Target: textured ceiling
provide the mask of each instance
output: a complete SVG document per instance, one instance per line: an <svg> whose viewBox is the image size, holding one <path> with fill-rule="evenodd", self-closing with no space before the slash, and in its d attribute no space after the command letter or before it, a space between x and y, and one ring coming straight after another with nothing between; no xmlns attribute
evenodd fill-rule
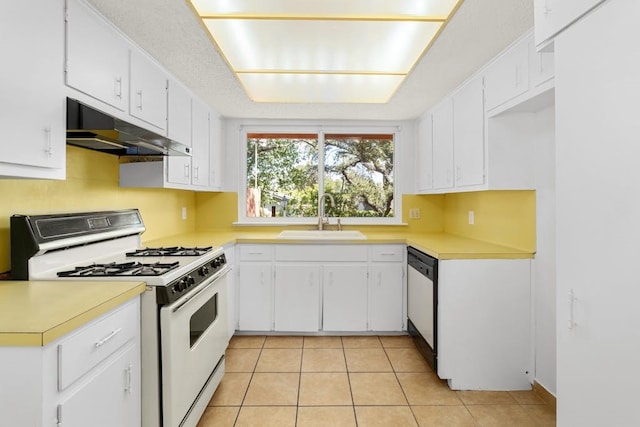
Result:
<svg viewBox="0 0 640 427"><path fill-rule="evenodd" d="M233 118L394 120L412 119L420 115L517 38L533 26L533 0L465 0L440 36L406 79L391 100L385 104L296 104L258 103L251 101L214 46L203 28L185 0L88 0L98 10L200 97L211 105L223 116Z"/></svg>

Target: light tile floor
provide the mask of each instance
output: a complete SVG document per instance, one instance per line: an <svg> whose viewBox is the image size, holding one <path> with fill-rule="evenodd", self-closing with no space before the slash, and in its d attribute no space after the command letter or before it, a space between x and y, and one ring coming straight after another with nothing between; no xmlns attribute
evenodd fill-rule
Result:
<svg viewBox="0 0 640 427"><path fill-rule="evenodd" d="M487 426L501 427L555 426L555 407L533 391L503 392L453 391L430 369L408 336L345 336L341 337L319 336L234 336L226 353L226 373L197 427L273 427L349 426L366 427L416 426L425 427Z"/></svg>

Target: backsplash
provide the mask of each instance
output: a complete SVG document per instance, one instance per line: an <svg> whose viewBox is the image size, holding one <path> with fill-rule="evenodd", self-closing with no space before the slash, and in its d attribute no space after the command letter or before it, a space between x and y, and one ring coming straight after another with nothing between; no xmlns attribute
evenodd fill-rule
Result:
<svg viewBox="0 0 640 427"><path fill-rule="evenodd" d="M445 220L444 230L449 233L469 238L481 240L529 251L535 251L536 245L536 194L534 190L528 191L488 191L448 194L446 195L444 216ZM469 225L469 211L473 211L474 225Z"/></svg>
<svg viewBox="0 0 640 427"><path fill-rule="evenodd" d="M406 228L402 228L402 232L424 233L429 232L445 232L469 238L481 240L529 251L535 251L536 244L535 191L481 191L476 192L429 195L402 195L403 222L407 224ZM226 230L231 231L233 222L237 221L237 193L196 193L196 230ZM348 226L344 229L388 231L398 230L398 227L372 226ZM419 218L410 218L409 210L419 209ZM469 210L474 211L474 225L468 225ZM309 228L307 226L286 228ZM273 231L273 226L266 229ZM251 228L256 230L264 228Z"/></svg>
<svg viewBox="0 0 640 427"><path fill-rule="evenodd" d="M231 230L232 224L238 220L237 212L238 206L237 193L225 192L227 193L196 193L196 200L196 230L213 230L226 229ZM444 195L417 196L413 195L403 195L402 221L408 225L402 232L441 232L444 227L443 210L444 204ZM357 226L345 226L346 229L389 231L397 230L397 226ZM409 219L409 208L416 208L420 209L421 214L419 219ZM273 226L269 226L268 230L274 230ZM310 228L306 225L297 228Z"/></svg>
<svg viewBox="0 0 640 427"><path fill-rule="evenodd" d="M4 197L0 209L0 273L10 269L10 252L9 217L13 214L38 214L106 210L136 208L140 210L147 229L143 236L146 240L193 231L195 226L195 193L191 191L158 189L142 189L120 188L118 184L118 157L75 147L67 146L67 179L63 181L0 179L0 193ZM182 207L187 207L187 220L181 220Z"/></svg>
<svg viewBox="0 0 640 427"><path fill-rule="evenodd" d="M144 241L197 230L232 229L232 223L237 221L237 193L198 193L180 190L120 188L118 184L118 157L70 146L67 149L67 179L63 181L1 179L0 186L3 201L0 207L0 273L10 269L9 217L14 213L37 214L139 208L148 230L143 235ZM407 224L405 232L445 232L527 250L535 251L535 191L489 191L440 195L403 195L403 222ZM367 226L346 228L392 230L397 228ZM409 208L420 210L420 218L409 218ZM474 210L475 225L468 225L468 210ZM182 207L187 208L187 220L182 220Z"/></svg>

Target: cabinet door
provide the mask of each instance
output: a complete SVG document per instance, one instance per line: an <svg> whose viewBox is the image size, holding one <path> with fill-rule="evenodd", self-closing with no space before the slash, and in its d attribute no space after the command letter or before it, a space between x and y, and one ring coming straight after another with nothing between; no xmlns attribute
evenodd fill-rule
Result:
<svg viewBox="0 0 640 427"><path fill-rule="evenodd" d="M417 192L421 193L432 188L433 184L433 123L431 114L426 114L420 121L418 125L417 153L415 167L415 173L417 177Z"/></svg>
<svg viewBox="0 0 640 427"><path fill-rule="evenodd" d="M531 86L533 88L538 86L548 81L554 77L554 53L552 52L536 51L533 40L531 40L528 47L530 58L529 63Z"/></svg>
<svg viewBox="0 0 640 427"><path fill-rule="evenodd" d="M275 275L276 279L274 301L274 329L278 331L307 332L315 332L319 331L320 307L320 268L312 264L299 264L291 265L275 264Z"/></svg>
<svg viewBox="0 0 640 427"><path fill-rule="evenodd" d="M346 264L325 265L323 275L323 321L322 330L327 331L363 331L367 329L367 266L363 264Z"/></svg>
<svg viewBox="0 0 640 427"><path fill-rule="evenodd" d="M482 78L476 78L461 88L453 97L454 137L455 181L455 186L462 186L479 185L484 183L484 164L485 156L484 133L484 90Z"/></svg>
<svg viewBox="0 0 640 427"><path fill-rule="evenodd" d="M548 44L553 38L556 35L593 8L605 0L534 0L535 39L536 45L541 48Z"/></svg>
<svg viewBox="0 0 640 427"><path fill-rule="evenodd" d="M193 151L191 159L192 172L191 183L196 186L205 187L209 186L209 159L210 153L209 148L210 132L209 115L209 108L204 104L196 99L192 99L192 141Z"/></svg>
<svg viewBox="0 0 640 427"><path fill-rule="evenodd" d="M370 302L369 329L373 331L402 331L404 326L403 311L403 277L404 272L402 263L379 263L372 266L372 273L370 278L369 297Z"/></svg>
<svg viewBox="0 0 640 427"><path fill-rule="evenodd" d="M186 156L170 156L163 160L167 162L167 181L171 183L190 185L191 183L192 161L192 157Z"/></svg>
<svg viewBox="0 0 640 427"><path fill-rule="evenodd" d="M238 293L238 322L240 330L253 331L270 331L272 328L272 273L270 264L262 263L241 263L239 269L237 289Z"/></svg>
<svg viewBox="0 0 640 427"><path fill-rule="evenodd" d="M638 274L638 218L640 210L636 195L640 193L640 169L636 165L640 156L638 108L640 97L640 52L638 48L640 4L637 0L611 0L562 34L555 43L556 59L556 141L555 150L556 190L555 205L556 305L546 305L556 311L558 426L640 426L637 392L638 333L640 322ZM581 211L585 200L598 193L598 208ZM587 264L597 248L598 264L604 268L589 268ZM589 369L605 360L607 369ZM597 165L598 174L585 165Z"/></svg>
<svg viewBox="0 0 640 427"><path fill-rule="evenodd" d="M167 88L167 136L171 139L186 145L191 146L191 95L186 88L175 80L169 80Z"/></svg>
<svg viewBox="0 0 640 427"><path fill-rule="evenodd" d="M4 66L0 67L0 145L2 152L0 175L64 179L65 157L64 100L62 78L64 28L63 24L64 2L60 0L50 1L40 1L35 4L23 2L3 2L0 8L0 43L5 61ZM32 171L4 164L34 166L44 169Z"/></svg>
<svg viewBox="0 0 640 427"><path fill-rule="evenodd" d="M115 357L103 369L58 406L58 419L59 425L70 426L85 426L108 427L116 426L129 427L137 427L141 425L140 362L139 346L133 343L126 351Z"/></svg>
<svg viewBox="0 0 640 427"><path fill-rule="evenodd" d="M528 48L526 43L520 43L509 50L488 67L485 73L486 101L486 109L490 110L506 102L527 91L529 87L528 68Z"/></svg>
<svg viewBox="0 0 640 427"><path fill-rule="evenodd" d="M129 54L127 45L110 24L89 7L77 0L67 0L67 33L66 84L82 92L123 111L127 110L129 82Z"/></svg>
<svg viewBox="0 0 640 427"><path fill-rule="evenodd" d="M433 189L444 189L453 187L453 107L452 100L449 96L433 111Z"/></svg>
<svg viewBox="0 0 640 427"><path fill-rule="evenodd" d="M210 111L210 166L210 173L209 184L212 189L217 190L222 190L223 180L223 167L224 163L223 158L224 153L222 147L222 123L221 118L214 113Z"/></svg>
<svg viewBox="0 0 640 427"><path fill-rule="evenodd" d="M130 95L130 114L146 122L155 126L161 130L166 130L167 110L167 77L163 70L149 58L134 49L131 53L131 72Z"/></svg>

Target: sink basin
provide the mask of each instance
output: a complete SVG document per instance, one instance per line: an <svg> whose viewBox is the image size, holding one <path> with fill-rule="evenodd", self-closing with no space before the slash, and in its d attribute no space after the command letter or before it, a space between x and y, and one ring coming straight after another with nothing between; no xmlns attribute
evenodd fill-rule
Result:
<svg viewBox="0 0 640 427"><path fill-rule="evenodd" d="M284 230L278 236L278 238L283 239L315 240L363 240L367 238L361 232L353 230L340 231L330 230Z"/></svg>

